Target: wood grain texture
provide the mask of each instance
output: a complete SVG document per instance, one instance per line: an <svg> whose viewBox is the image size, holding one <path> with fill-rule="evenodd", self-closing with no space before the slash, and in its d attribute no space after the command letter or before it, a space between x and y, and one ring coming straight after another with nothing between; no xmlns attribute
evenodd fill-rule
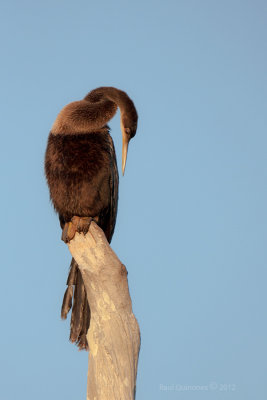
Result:
<svg viewBox="0 0 267 400"><path fill-rule="evenodd" d="M120 261L109 245L104 233L93 221L86 236L76 233L75 237L68 245L70 251L79 266L85 286L87 296L91 311L90 327L87 336L89 347L89 358L87 400L131 400L135 398L135 392L138 358L140 346L140 335L139 326L132 310L132 304L129 292L126 268Z"/></svg>

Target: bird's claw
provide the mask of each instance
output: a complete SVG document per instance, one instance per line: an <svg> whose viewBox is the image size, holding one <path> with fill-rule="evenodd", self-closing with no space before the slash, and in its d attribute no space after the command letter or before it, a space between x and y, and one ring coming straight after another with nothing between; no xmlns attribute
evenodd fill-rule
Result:
<svg viewBox="0 0 267 400"><path fill-rule="evenodd" d="M73 216L70 222L65 223L62 233L62 237L61 238L65 243L69 243L74 237L76 232L86 234L88 231L90 227L91 221L94 219L91 217L83 217Z"/></svg>
<svg viewBox="0 0 267 400"><path fill-rule="evenodd" d="M62 235L61 239L66 243L68 243L74 238L76 231L75 225L70 221L70 222L65 223L64 227L62 231Z"/></svg>
<svg viewBox="0 0 267 400"><path fill-rule="evenodd" d="M90 227L91 221L94 219L90 217L74 217L71 219L77 218L77 229L76 227L77 232L82 233L85 235L88 231Z"/></svg>

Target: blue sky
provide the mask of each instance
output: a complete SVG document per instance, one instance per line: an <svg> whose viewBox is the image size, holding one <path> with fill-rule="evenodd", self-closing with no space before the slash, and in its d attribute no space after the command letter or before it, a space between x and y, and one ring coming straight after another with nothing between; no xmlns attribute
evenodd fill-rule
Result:
<svg viewBox="0 0 267 400"><path fill-rule="evenodd" d="M2 274L1 303L2 307L1 352L1 398L6 400L59 398L82 400L86 395L87 355L68 342L69 322L60 321L60 310L70 259L68 249L61 240L58 221L50 204L43 169L43 161L48 133L59 110L69 102L80 99L91 89L104 85L115 86L126 91L134 99L139 115L138 133L130 145L125 177L121 178L118 220L112 246L127 267L134 312L140 324L142 339L137 386L137 399L172 400L232 399L237 400L266 399L267 324L266 319L266 266L267 192L266 188L267 24L267 3L263 1L213 0L121 1L50 1L42 2L10 0L1 4L1 142ZM110 124L117 151L119 168L121 164L121 136L118 114Z"/></svg>

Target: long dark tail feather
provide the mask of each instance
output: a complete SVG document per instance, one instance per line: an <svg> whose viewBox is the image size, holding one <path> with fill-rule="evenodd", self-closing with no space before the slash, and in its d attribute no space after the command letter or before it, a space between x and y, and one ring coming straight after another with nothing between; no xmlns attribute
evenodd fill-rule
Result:
<svg viewBox="0 0 267 400"><path fill-rule="evenodd" d="M66 320L67 316L67 315L70 310L72 306L73 288L74 285L76 285L78 266L78 265L74 259L72 257L69 274L67 281L68 286L65 292L62 304L61 313L61 318Z"/></svg>
<svg viewBox="0 0 267 400"><path fill-rule="evenodd" d="M68 287L64 295L61 312L61 318L66 319L68 313L72 307L71 323L70 330L70 341L76 343L80 350L84 349L88 351L88 345L86 337L87 332L89 328L90 320L90 309L88 304L86 292L81 273L75 260L72 259L70 270L67 282ZM74 299L73 296L73 285L74 287ZM72 304L72 297L73 299L73 307Z"/></svg>
<svg viewBox="0 0 267 400"><path fill-rule="evenodd" d="M75 287L74 298L74 302L72 310L71 320L70 339L71 341L76 343L77 345L79 342L79 338L83 325L83 317L85 305L86 294L85 289L80 271L78 269L77 274L77 279Z"/></svg>
<svg viewBox="0 0 267 400"><path fill-rule="evenodd" d="M83 312L83 323L81 331L79 336L77 342L76 342L79 348L79 350L88 350L88 344L86 336L89 328L90 322L90 310L89 306L86 295L85 298L85 302Z"/></svg>
<svg viewBox="0 0 267 400"><path fill-rule="evenodd" d="M65 292L63 299L61 311L61 317L62 319L66 319L67 317L67 315L70 310L72 306L73 288L73 286L68 286Z"/></svg>

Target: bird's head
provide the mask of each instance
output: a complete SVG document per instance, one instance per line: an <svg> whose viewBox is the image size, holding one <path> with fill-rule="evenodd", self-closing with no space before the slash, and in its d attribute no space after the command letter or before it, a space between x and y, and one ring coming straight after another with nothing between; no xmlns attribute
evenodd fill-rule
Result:
<svg viewBox="0 0 267 400"><path fill-rule="evenodd" d="M136 110L135 111L135 107L130 114L122 114L121 117L121 122L120 120L122 135L122 172L124 176L128 150L128 145L131 139L135 136L137 128L137 122L138 118Z"/></svg>

